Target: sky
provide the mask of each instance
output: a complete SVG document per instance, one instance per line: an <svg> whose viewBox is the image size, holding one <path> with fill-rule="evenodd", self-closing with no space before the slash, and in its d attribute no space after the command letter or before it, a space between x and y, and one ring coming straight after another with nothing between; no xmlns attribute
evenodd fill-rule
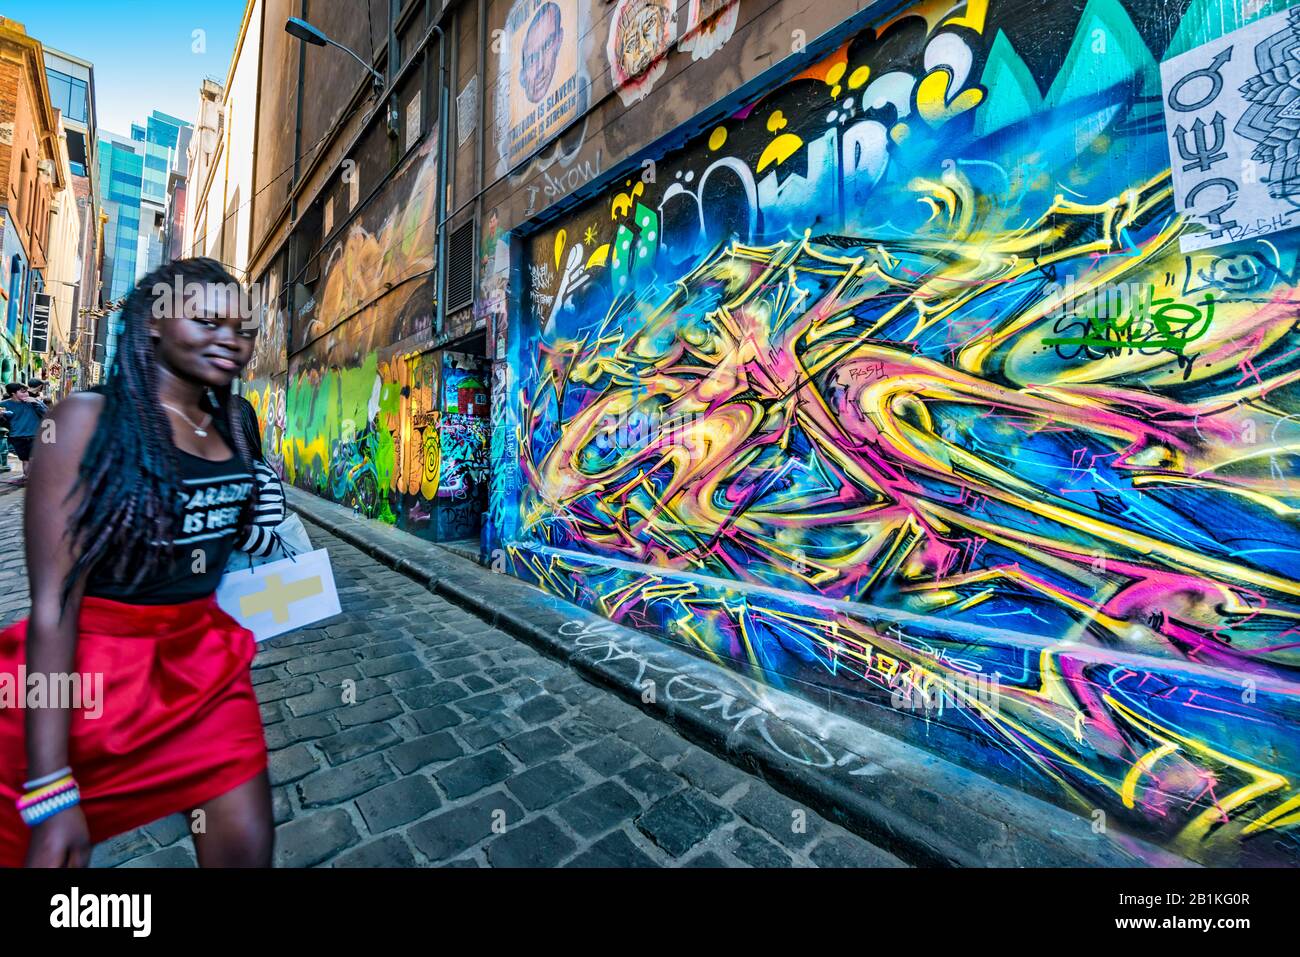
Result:
<svg viewBox="0 0 1300 957"><path fill-rule="evenodd" d="M27 34L53 48L93 62L95 70L98 127L129 138L131 122L141 123L154 109L191 122L196 119L201 80L209 75L224 83L244 12L245 0L96 0L0 0L0 14L24 24Z"/></svg>

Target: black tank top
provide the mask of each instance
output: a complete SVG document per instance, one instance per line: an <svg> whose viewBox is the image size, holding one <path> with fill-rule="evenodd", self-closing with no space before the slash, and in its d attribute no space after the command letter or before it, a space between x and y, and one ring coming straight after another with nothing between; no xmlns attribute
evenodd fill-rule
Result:
<svg viewBox="0 0 1300 957"><path fill-rule="evenodd" d="M136 586L113 578L111 567L116 556L108 556L89 574L85 594L133 604L159 605L180 603L206 597L215 591L235 545L242 511L253 495L254 478L235 455L224 461L216 462L176 449L182 492L177 510L178 518L176 549L172 562Z"/></svg>

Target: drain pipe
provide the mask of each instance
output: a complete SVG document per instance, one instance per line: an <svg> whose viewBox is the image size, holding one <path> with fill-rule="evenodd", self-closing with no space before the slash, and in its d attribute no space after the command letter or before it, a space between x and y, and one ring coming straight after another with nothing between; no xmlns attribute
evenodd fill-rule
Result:
<svg viewBox="0 0 1300 957"><path fill-rule="evenodd" d="M449 108L446 55L446 35L439 24L432 28L437 32L439 42L438 145L438 162L435 204L437 224L436 242L437 248L436 279L436 290L437 304L434 337L441 335L445 321L446 253L446 187L447 181Z"/></svg>

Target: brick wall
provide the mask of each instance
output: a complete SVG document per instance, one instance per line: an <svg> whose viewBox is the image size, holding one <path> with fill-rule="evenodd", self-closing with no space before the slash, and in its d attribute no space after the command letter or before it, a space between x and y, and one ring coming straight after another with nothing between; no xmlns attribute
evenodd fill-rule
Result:
<svg viewBox="0 0 1300 957"><path fill-rule="evenodd" d="M3 202L10 212L10 221L23 243L33 268L44 269L49 215L53 192L51 180L38 175L38 163L43 159L51 159L49 137L43 143L39 128L40 114L34 101L42 87L29 72L33 67L44 68L25 46L0 38L0 142L0 182L4 188Z"/></svg>
<svg viewBox="0 0 1300 957"><path fill-rule="evenodd" d="M10 169L13 150L21 74L21 65L6 57L0 60L0 183L6 186L2 201L7 205L11 199L8 185L10 181Z"/></svg>

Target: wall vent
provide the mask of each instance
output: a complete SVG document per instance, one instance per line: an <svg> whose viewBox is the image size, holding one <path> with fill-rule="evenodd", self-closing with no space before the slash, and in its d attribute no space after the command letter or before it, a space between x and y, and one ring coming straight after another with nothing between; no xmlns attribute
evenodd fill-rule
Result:
<svg viewBox="0 0 1300 957"><path fill-rule="evenodd" d="M474 221L470 220L458 227L450 234L447 244L447 264L445 276L445 298L444 315L448 315L455 311L473 303L475 282Z"/></svg>

